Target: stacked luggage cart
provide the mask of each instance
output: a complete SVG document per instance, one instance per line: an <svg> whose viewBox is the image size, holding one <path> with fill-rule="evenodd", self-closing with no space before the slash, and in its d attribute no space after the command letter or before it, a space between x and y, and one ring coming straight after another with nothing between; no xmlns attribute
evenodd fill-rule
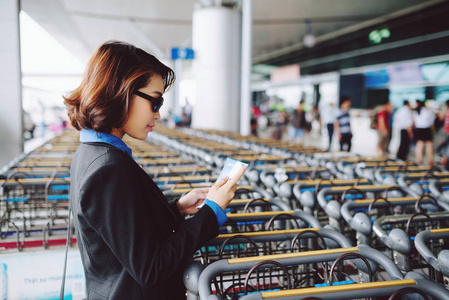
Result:
<svg viewBox="0 0 449 300"><path fill-rule="evenodd" d="M124 141L133 149L133 158L153 179L168 199L180 197L195 187L212 187L227 157L248 163L249 167L238 185L235 197L226 210L229 219L220 229L220 234L197 252L185 272L184 278L188 299L389 299L448 299L449 253L448 247L449 225L449 172L385 158L362 157L346 153L328 153L315 148L216 131L185 129L172 130L159 125L146 142L131 140ZM76 243L73 226L68 222L68 194L70 186L70 162L78 143L78 133L69 131L45 144L29 154L16 158L0 175L0 222L1 236L0 247L12 251L33 247L47 248L65 243L67 232L71 243Z"/></svg>

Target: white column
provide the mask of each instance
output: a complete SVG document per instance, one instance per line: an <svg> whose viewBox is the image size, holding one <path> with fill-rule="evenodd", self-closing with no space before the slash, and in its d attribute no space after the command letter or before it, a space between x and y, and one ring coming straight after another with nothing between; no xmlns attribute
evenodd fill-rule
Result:
<svg viewBox="0 0 449 300"><path fill-rule="evenodd" d="M23 127L22 122L21 75L20 52L19 12L20 11L19 0L0 0L0 7L0 69L0 165L0 169L23 151L23 140L22 136Z"/></svg>
<svg viewBox="0 0 449 300"><path fill-rule="evenodd" d="M195 52L195 58L193 64L193 70L197 86L197 98L192 114L192 127L203 129L214 129L235 132L239 132L240 112L241 44L241 12L223 7L214 6L196 9L193 14L193 26L192 45Z"/></svg>
<svg viewBox="0 0 449 300"><path fill-rule="evenodd" d="M250 109L251 105L251 91L250 87L251 81L252 52L252 0L243 0L243 6L242 11L243 15L242 28L242 55L241 78L241 98L240 133L243 135L250 135L250 119L251 113Z"/></svg>

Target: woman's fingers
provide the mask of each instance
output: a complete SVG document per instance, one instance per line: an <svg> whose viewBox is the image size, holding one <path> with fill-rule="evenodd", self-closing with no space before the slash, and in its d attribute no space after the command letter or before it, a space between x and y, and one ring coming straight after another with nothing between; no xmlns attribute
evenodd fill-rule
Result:
<svg viewBox="0 0 449 300"><path fill-rule="evenodd" d="M196 194L199 198L206 197L206 196L208 193L210 189L211 188L197 188L196 190L195 188Z"/></svg>
<svg viewBox="0 0 449 300"><path fill-rule="evenodd" d="M217 181L214 185L215 188L218 189L224 185L224 184L228 182L229 177L227 176L224 177Z"/></svg>
<svg viewBox="0 0 449 300"><path fill-rule="evenodd" d="M231 180L230 179L228 184L232 185L236 185L237 183L243 175L247 168L247 166L243 165Z"/></svg>

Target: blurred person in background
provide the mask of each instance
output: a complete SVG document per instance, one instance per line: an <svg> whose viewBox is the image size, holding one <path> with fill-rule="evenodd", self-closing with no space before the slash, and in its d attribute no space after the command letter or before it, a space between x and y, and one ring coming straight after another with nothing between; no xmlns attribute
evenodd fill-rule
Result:
<svg viewBox="0 0 449 300"><path fill-rule="evenodd" d="M257 118L253 116L252 118L251 116L250 123L250 131L251 135L257 137L258 135L258 123Z"/></svg>
<svg viewBox="0 0 449 300"><path fill-rule="evenodd" d="M434 162L433 157L433 136L432 127L434 124L435 118L435 114L429 109L425 106L424 101L416 100L416 107L413 113L413 120L415 129L414 134L414 138L416 142L415 152L417 163L422 166L423 162L423 155L424 149L428 160L428 164L432 166Z"/></svg>
<svg viewBox="0 0 449 300"><path fill-rule="evenodd" d="M282 138L285 132L288 122L288 116L286 111L282 108L277 112L276 120L274 124L275 129L274 130L272 134L272 138L276 140L282 140Z"/></svg>
<svg viewBox="0 0 449 300"><path fill-rule="evenodd" d="M445 105L446 109L440 111L445 111L445 114L443 118L442 117L443 123L443 129L445 136L444 140L438 147L438 148L443 147L449 144L449 101L448 99L445 103ZM441 116L438 117L441 119Z"/></svg>
<svg viewBox="0 0 449 300"><path fill-rule="evenodd" d="M391 117L393 108L388 98L382 100L382 105L377 114L377 128L378 138L377 151L380 156L385 156L390 152L388 150L391 138Z"/></svg>
<svg viewBox="0 0 449 300"><path fill-rule="evenodd" d="M445 166L445 170L449 170L449 118L449 100L445 101L446 111L443 121L443 129L445 136L445 138L443 142L438 146L436 150L442 157L442 162Z"/></svg>
<svg viewBox="0 0 449 300"><path fill-rule="evenodd" d="M321 120L320 113L318 105L314 105L313 107L306 115L307 126L306 131L310 131L310 136L319 137L321 134Z"/></svg>
<svg viewBox="0 0 449 300"><path fill-rule="evenodd" d="M331 103L322 109L322 111L320 115L321 119L321 124L327 128L328 136L328 141L329 141L327 150L325 151L330 151L331 149L332 141L334 130L334 124L336 120L338 114L338 110L332 102Z"/></svg>
<svg viewBox="0 0 449 300"><path fill-rule="evenodd" d="M304 100L300 100L298 107L292 112L290 120L290 126L288 130L288 133L290 140L297 144L301 144L303 141L307 127L306 113L304 107Z"/></svg>
<svg viewBox="0 0 449 300"><path fill-rule="evenodd" d="M24 139L33 139L36 126L32 118L30 113L26 111L23 111L23 125L24 135Z"/></svg>
<svg viewBox="0 0 449 300"><path fill-rule="evenodd" d="M413 123L412 110L409 101L405 100L402 107L396 112L394 118L394 122L400 130L400 143L396 157L401 160L406 161L409 152L411 140L413 139Z"/></svg>
<svg viewBox="0 0 449 300"><path fill-rule="evenodd" d="M336 118L336 122L334 124L335 130L338 134L340 143L340 151L345 151L350 152L352 143L352 134L350 122L350 115L349 113L351 105L351 101L349 97L342 97L340 105L340 110L339 114Z"/></svg>

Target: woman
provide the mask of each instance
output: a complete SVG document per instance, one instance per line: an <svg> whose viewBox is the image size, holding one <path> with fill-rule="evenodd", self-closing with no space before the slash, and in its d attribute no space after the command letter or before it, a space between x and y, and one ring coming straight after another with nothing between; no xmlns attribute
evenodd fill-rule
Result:
<svg viewBox="0 0 449 300"><path fill-rule="evenodd" d="M424 147L428 159L428 163L431 167L433 164L433 138L432 127L434 123L435 118L435 114L430 110L426 108L423 101L417 100L415 110L413 114L413 118L415 129L414 137L416 142L415 153L417 162L419 165L423 164L423 157Z"/></svg>
<svg viewBox="0 0 449 300"><path fill-rule="evenodd" d="M88 299L185 299L185 289L182 282L183 269L196 251L209 240L218 235L218 229L227 218L224 210L233 197L238 180L243 174L245 167L231 180L222 179L211 188L195 189L174 203L168 202L155 183L132 158L132 152L121 139L125 134L140 140L144 140L160 118L159 110L163 103L162 94L174 83L174 73L153 56L138 48L122 42L106 42L96 51L88 63L81 85L64 99L72 125L80 132L81 143L72 160L71 175L70 206L73 212L78 244L85 271ZM195 214L189 220L183 219L186 214ZM200 208L202 202L206 204Z"/></svg>

